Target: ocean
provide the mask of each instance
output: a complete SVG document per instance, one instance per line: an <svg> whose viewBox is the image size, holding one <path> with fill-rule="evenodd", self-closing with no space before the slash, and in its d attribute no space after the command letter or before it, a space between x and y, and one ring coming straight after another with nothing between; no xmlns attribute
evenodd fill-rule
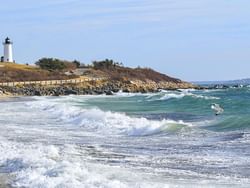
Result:
<svg viewBox="0 0 250 188"><path fill-rule="evenodd" d="M250 87L243 88L237 88L210 90L189 90L167 91L163 90L159 93L133 94L119 92L113 96L73 96L51 97L19 97L0 100L0 177L3 176L11 187L58 188L94 187L107 188L134 188L209 187L250 187ZM217 116L210 106L215 103L220 105L224 109L223 113Z"/></svg>

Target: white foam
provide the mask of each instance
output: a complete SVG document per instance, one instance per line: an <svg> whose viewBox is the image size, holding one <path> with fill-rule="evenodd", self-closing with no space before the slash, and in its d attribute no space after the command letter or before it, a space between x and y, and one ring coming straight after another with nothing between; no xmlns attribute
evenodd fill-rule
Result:
<svg viewBox="0 0 250 188"><path fill-rule="evenodd" d="M23 143L5 140L4 138L0 137L0 167L7 173L14 177L11 183L13 187L51 188L61 187L68 188L88 187L89 188L98 188L102 187L107 188L118 188L140 187L151 188L169 187L168 183L159 182L155 182L151 179L144 176L144 174L137 173L128 169L117 166L110 166L98 163L90 162L86 160L88 156L82 155L81 148L79 148L75 145L65 145L57 146L38 143Z"/></svg>
<svg viewBox="0 0 250 188"><path fill-rule="evenodd" d="M71 188L82 187L122 187L130 187L125 183L111 178L103 171L105 167L101 165L87 163L83 161L79 155L73 156L75 155L65 153L67 150L66 146L57 147L52 145L32 144L25 144L7 141L1 138L0 139L0 162L1 168L15 177L12 183L13 187L51 188L58 187L67 187ZM113 173L117 173L115 167ZM72 151L73 147L68 148ZM109 169L109 173L113 171Z"/></svg>
<svg viewBox="0 0 250 188"><path fill-rule="evenodd" d="M85 128L85 130L92 130L100 132L107 134L123 134L131 136L143 136L155 134L168 130L168 128L172 128L173 125L190 126L192 124L179 121L168 120L156 121L150 120L143 118L130 117L125 114L121 113L110 112L110 111L105 112L97 108L85 109L68 105L68 104L57 103L45 101L36 101L32 102L28 102L27 106L39 109L48 113L59 119L64 123L69 124L73 126L80 126Z"/></svg>
<svg viewBox="0 0 250 188"><path fill-rule="evenodd" d="M184 93L177 94L173 93L169 93L167 94L166 94L159 99L160 100L165 100L172 99L173 98L178 99L182 98L186 96Z"/></svg>
<svg viewBox="0 0 250 188"><path fill-rule="evenodd" d="M178 89L179 91L186 92L193 92L198 90L195 89Z"/></svg>
<svg viewBox="0 0 250 188"><path fill-rule="evenodd" d="M219 97L209 96L207 96L199 95L195 94L190 95L196 98L201 98L207 100L219 100L220 98Z"/></svg>
<svg viewBox="0 0 250 188"><path fill-rule="evenodd" d="M152 95L147 98L149 102L150 101L163 100L161 101L172 99L180 99L186 97L190 97L203 99L208 100L217 100L221 98L217 97L211 96L206 96L198 94L190 93L193 91L197 91L195 90L180 90L181 92L172 91L162 90L161 89L161 93L158 94L159 97L153 97L157 95L153 95Z"/></svg>
<svg viewBox="0 0 250 188"><path fill-rule="evenodd" d="M153 93L131 93L119 91L120 92L114 93L113 92L114 96L123 97L127 97L142 96L150 96L155 94Z"/></svg>
<svg viewBox="0 0 250 188"><path fill-rule="evenodd" d="M62 98L68 101L79 102L83 102L86 100L93 98L99 98L122 97L131 97L142 96L146 98L148 102L149 101L165 100L174 99L180 99L187 96L195 98L199 98L207 100L216 100L220 99L219 97L209 96L192 93L193 92L198 91L194 89L179 89L178 91L164 90L159 90L159 92L155 93L128 93L120 91L116 93L115 92L113 96L108 96L104 94L102 95L89 95L79 96L75 97L74 95L64 96L59 98L60 101ZM41 100L42 97L36 97L33 99Z"/></svg>

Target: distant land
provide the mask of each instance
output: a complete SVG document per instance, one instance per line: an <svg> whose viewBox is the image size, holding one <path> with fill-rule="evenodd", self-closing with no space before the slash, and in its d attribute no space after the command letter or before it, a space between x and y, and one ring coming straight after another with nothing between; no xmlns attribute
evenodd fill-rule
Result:
<svg viewBox="0 0 250 188"><path fill-rule="evenodd" d="M250 78L245 78L247 79L230 80L222 81L198 81L190 82L197 85L249 85L250 83Z"/></svg>

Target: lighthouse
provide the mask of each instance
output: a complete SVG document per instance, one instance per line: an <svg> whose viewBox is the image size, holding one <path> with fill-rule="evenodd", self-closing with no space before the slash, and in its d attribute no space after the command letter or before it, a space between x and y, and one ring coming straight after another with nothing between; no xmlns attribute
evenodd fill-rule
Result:
<svg viewBox="0 0 250 188"><path fill-rule="evenodd" d="M13 57L12 46L13 44L9 38L7 37L3 43L4 47L4 52L3 61L6 62L15 62L13 61Z"/></svg>

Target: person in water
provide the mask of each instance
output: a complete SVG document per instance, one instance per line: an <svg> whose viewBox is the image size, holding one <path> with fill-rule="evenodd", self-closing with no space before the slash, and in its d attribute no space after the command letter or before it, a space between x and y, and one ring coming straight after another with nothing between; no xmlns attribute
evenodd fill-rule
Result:
<svg viewBox="0 0 250 188"><path fill-rule="evenodd" d="M215 114L216 116L221 114L225 111L224 110L219 104L213 103L211 106L211 110L212 108L215 112Z"/></svg>

